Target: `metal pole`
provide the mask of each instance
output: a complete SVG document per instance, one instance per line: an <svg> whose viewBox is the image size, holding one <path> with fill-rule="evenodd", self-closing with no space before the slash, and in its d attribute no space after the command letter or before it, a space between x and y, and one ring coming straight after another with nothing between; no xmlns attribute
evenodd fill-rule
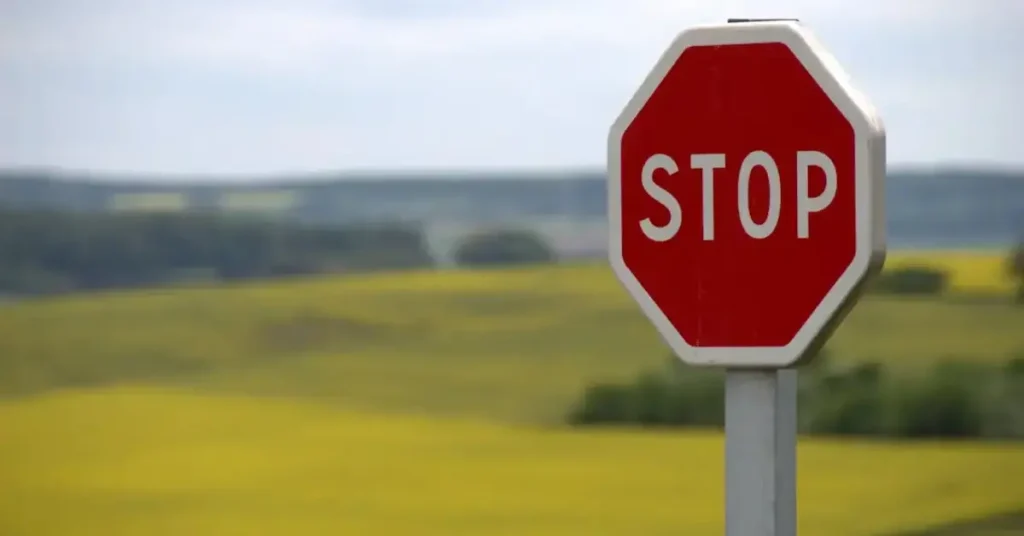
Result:
<svg viewBox="0 0 1024 536"><path fill-rule="evenodd" d="M725 444L726 536L796 536L796 454L797 418L797 371L793 369L769 370L751 370L731 369L726 371L725 408Z"/></svg>

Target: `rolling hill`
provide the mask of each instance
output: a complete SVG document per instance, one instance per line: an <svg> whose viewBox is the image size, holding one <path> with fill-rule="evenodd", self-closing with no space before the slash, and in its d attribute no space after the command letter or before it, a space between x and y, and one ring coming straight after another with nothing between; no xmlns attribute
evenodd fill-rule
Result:
<svg viewBox="0 0 1024 536"><path fill-rule="evenodd" d="M722 534L722 439L715 431L653 432L566 429L554 426L569 401L591 380L626 377L665 361L667 351L603 265L499 270L398 273L268 283L91 294L28 301L0 308L0 532L6 536L76 534L305 535L320 534L431 535L525 534L538 535ZM1024 483L1024 450L1017 444L840 441L806 437L800 441L800 533L835 536L897 536L923 529L928 536L989 536L1021 530ZM1024 349L1024 311L1007 300L869 297L853 312L830 346L837 359L878 358L910 370L951 354L996 362ZM944 264L955 271L954 290L1004 292L1009 282L1000 278L998 254L894 255L890 262Z"/></svg>

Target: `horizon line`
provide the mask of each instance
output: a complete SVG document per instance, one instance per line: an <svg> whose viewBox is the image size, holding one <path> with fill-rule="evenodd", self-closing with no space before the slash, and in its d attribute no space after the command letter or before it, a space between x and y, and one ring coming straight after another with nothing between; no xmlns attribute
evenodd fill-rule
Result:
<svg viewBox="0 0 1024 536"><path fill-rule="evenodd" d="M389 180L463 180L475 175L487 175L476 180L499 180L510 175L523 175L516 180L547 180L572 175L588 175L604 173L603 165L554 166L450 167L411 166L390 168L376 167L268 171L264 172L187 172L104 170L37 165L0 165L0 178L15 174L41 174L58 175L57 180L106 183L119 182L158 184L172 182L176 184L261 182L266 183L301 181L364 180L368 179ZM1024 163L974 162L968 161L895 162L887 165L887 170L901 172L942 171L962 171L996 173L1024 174Z"/></svg>

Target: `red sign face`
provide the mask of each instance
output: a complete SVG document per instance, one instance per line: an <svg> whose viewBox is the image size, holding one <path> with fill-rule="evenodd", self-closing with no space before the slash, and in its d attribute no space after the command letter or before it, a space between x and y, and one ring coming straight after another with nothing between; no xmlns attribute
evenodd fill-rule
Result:
<svg viewBox="0 0 1024 536"><path fill-rule="evenodd" d="M611 190L613 266L646 311L686 360L699 364L733 364L729 356L739 356L745 365L794 362L843 310L847 297L875 259L867 208L863 149L867 141L822 84L821 63L807 66L790 39L687 46L664 59L656 84L627 107L628 123L616 125L610 143L610 180L618 181ZM732 349L731 354L702 349Z"/></svg>

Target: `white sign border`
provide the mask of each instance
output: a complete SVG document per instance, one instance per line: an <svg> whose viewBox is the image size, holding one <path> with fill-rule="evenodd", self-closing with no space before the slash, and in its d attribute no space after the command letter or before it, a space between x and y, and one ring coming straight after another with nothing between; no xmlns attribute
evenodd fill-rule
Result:
<svg viewBox="0 0 1024 536"><path fill-rule="evenodd" d="M829 337L858 299L866 281L881 269L886 253L885 207L886 137L884 125L868 99L852 86L846 73L835 59L804 26L792 21L768 21L734 24L721 24L697 26L681 32L663 54L610 128L607 151L608 185L609 260L616 277L634 299L668 345L681 360L691 365L739 368L782 368L795 365L810 357ZM694 347L683 338L626 265L622 255L621 170L621 142L625 132L683 52L688 47L764 43L781 42L789 48L853 127L855 140L856 228L856 252L853 260L789 344L782 347Z"/></svg>

